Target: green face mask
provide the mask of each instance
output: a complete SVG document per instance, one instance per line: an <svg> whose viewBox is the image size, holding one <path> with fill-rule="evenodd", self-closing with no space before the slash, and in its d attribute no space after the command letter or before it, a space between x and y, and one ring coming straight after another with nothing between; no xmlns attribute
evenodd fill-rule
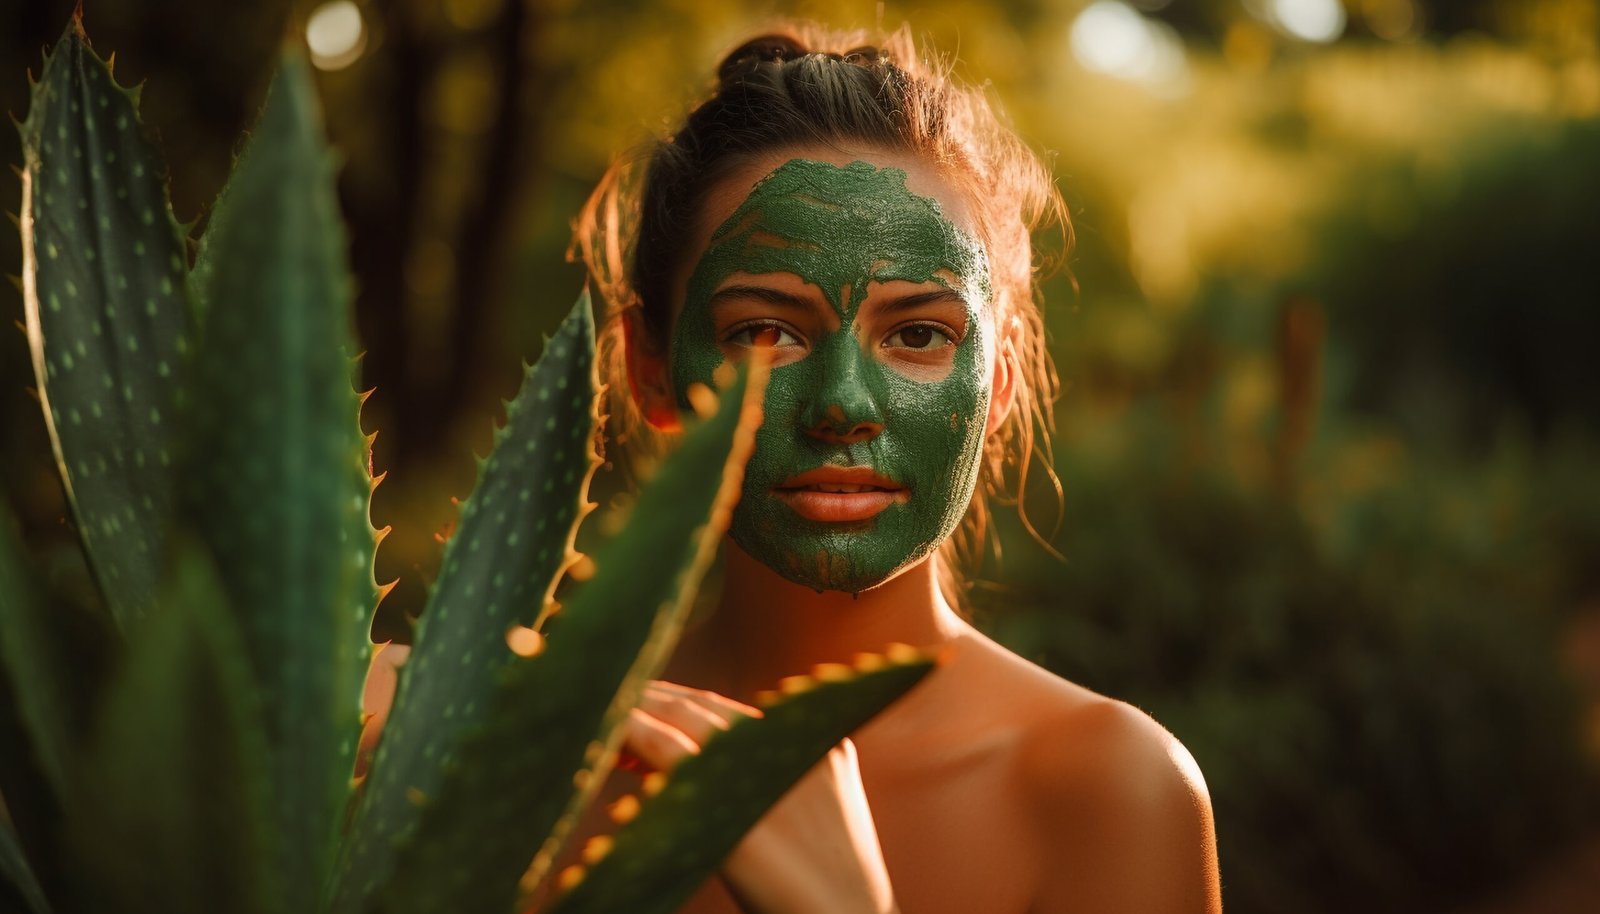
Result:
<svg viewBox="0 0 1600 914"><path fill-rule="evenodd" d="M725 359L712 318L711 301L720 284L733 273L791 273L819 290L837 314L838 328L812 340L804 358L774 368L765 397L765 415L729 531L740 547L788 579L821 590L861 592L926 556L951 534L963 515L976 485L990 393L985 376L985 305L991 297L987 256L980 243L945 219L937 202L908 191L905 171L856 161L844 167L795 158L758 183L740 207L712 235L710 246L691 274L671 345L672 380L681 410L689 408L687 391L692 382L711 383L712 373ZM938 379L908 377L857 331L856 318L871 284L896 280L943 285L965 300L967 332L955 345L953 368ZM791 506L785 481L824 467L864 467L904 488L889 505L868 519L845 521L810 520ZM870 427L877 434L842 434Z"/></svg>

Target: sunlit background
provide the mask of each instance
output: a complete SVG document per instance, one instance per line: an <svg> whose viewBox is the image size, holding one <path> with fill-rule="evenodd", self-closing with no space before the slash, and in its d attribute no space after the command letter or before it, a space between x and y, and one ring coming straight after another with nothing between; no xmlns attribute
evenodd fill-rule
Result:
<svg viewBox="0 0 1600 914"><path fill-rule="evenodd" d="M581 271L564 259L571 217L613 154L669 130L704 90L719 56L781 12L864 28L908 22L1006 107L1020 133L1049 159L1071 206L1078 241L1066 271L1049 281L1047 320L1063 382L1053 460L1066 492L1053 558L1012 520L971 589L972 616L1009 645L1066 676L1145 707L1186 742L1203 767L1216 803L1226 902L1230 912L1571 912L1600 910L1600 478L1600 15L1595 0L1018 0L932 3L558 0L415 0L229 4L171 0L161 3L88 3L89 30L125 81L148 79L143 111L167 151L178 218L204 217L260 96L279 40L305 41L319 70L330 130L346 161L340 188L351 229L369 430L377 430L375 522L396 527L379 554L379 580L399 579L374 634L406 638L404 616L419 612L457 496L466 495L500 406L581 286ZM62 577L80 567L18 334L0 346L0 474L34 544ZM25 72L67 21L71 0L0 0L0 103L20 117L27 105ZM1037 479L1028 502L1049 535L1057 506ZM0 245L0 268L17 272L18 245ZM17 208L17 181L0 181L5 210ZM21 319L20 297L5 289L0 308Z"/></svg>

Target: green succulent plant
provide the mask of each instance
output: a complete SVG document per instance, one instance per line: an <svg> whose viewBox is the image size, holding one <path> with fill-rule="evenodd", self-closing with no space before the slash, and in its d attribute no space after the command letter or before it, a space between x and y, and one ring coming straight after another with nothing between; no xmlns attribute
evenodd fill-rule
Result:
<svg viewBox="0 0 1600 914"><path fill-rule="evenodd" d="M98 910L185 912L513 911L555 877L549 864L617 757L621 720L670 655L698 580L722 534L759 418L761 370L743 371L659 469L619 533L591 557L596 573L550 614L555 584L578 558L572 543L596 464L597 385L590 301L583 294L525 375L450 540L369 773L353 778L375 587L368 451L353 385L345 240L310 74L298 50L285 50L261 116L189 262L189 229L171 216L161 159L138 119L138 90L120 88L74 18L35 82L23 134L23 304L37 386L65 490L104 611L56 599L34 570L10 517L0 518L0 825L0 909L38 913ZM561 874L558 911L669 911L678 906L770 805L829 748L930 670L927 656L904 650L817 681L709 742L615 835L610 855Z"/></svg>

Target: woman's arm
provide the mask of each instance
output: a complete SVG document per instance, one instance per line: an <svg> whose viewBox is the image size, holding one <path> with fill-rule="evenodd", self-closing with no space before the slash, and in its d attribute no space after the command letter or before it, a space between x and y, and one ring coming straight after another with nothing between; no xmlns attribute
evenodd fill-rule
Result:
<svg viewBox="0 0 1600 914"><path fill-rule="evenodd" d="M1124 703L1105 699L1070 711L1056 725L1042 729L1025 754L1025 776L1039 800L1037 826L1044 848L1040 885L1033 910L1043 914L1071 911L1075 914L1218 914L1221 905L1215 836L1209 795L1197 764L1179 741L1144 713Z"/></svg>

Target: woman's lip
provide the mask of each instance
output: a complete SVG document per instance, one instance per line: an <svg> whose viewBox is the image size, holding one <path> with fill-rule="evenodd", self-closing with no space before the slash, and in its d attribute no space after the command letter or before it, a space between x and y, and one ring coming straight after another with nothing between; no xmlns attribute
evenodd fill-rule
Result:
<svg viewBox="0 0 1600 914"><path fill-rule="evenodd" d="M893 480L883 476L868 466L824 466L795 475L778 484L777 488L781 490L795 490L813 488L820 486L860 486L891 491L903 491L904 487Z"/></svg>
<svg viewBox="0 0 1600 914"><path fill-rule="evenodd" d="M910 494L903 489L867 489L857 492L826 492L811 488L778 488L773 492L801 517L818 522L846 522L867 520L881 512L892 504L906 500Z"/></svg>

